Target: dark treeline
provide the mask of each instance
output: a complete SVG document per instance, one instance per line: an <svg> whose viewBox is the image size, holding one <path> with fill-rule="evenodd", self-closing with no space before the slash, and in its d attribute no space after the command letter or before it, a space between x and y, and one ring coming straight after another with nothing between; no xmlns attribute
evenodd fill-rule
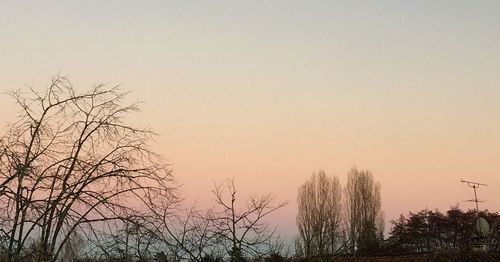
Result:
<svg viewBox="0 0 500 262"><path fill-rule="evenodd" d="M456 206L451 208L445 213L425 209L415 213L410 212L407 216L401 215L398 219L391 221L392 227L390 234L386 244L386 253L417 253L440 252L456 252L467 251L470 247L472 239L476 236L476 224L477 214L475 210L469 210L465 212ZM500 224L500 215L496 212L480 211L479 216L485 218L488 222L490 226L490 231L485 240L490 251L499 251L500 232L499 228Z"/></svg>

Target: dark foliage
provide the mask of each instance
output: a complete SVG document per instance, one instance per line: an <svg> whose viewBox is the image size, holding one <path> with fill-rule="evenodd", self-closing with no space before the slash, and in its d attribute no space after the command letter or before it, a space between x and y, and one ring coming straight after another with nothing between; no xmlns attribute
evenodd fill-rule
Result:
<svg viewBox="0 0 500 262"><path fill-rule="evenodd" d="M444 214L437 210L433 211L425 209L416 213L410 212L407 217L402 215L396 220L391 221L392 225L392 229L387 244L387 253L395 254L410 253L449 252L459 252L468 250L473 239L477 236L475 226L477 215L474 210L463 211L457 207L453 207ZM500 223L500 216L497 212L493 213L486 210L479 212L479 216L485 218L488 222L490 226L490 231L488 236L482 240L487 244L489 251L498 251L499 247L500 233L499 229Z"/></svg>

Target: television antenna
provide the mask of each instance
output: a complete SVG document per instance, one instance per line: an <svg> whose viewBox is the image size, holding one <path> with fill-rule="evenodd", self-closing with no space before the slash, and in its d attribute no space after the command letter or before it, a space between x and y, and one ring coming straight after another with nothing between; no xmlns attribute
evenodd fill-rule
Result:
<svg viewBox="0 0 500 262"><path fill-rule="evenodd" d="M460 181L463 183L467 183L468 186L472 188L473 188L474 192L474 200L470 200L474 202L475 202L476 208L476 212L478 216L479 214L478 202L483 202L477 199L477 194L476 189L480 187L481 186L487 186L486 184L469 181L463 180Z"/></svg>
<svg viewBox="0 0 500 262"><path fill-rule="evenodd" d="M462 183L467 183L468 187L473 188L474 192L474 201L476 205L476 214L477 218L476 219L475 228L477 235L471 238L471 243L473 250L480 251L488 251L488 246L486 243L486 238L490 233L490 228L488 223L486 219L482 217L479 217L479 213L478 202L482 202L477 199L477 189L481 186L487 186L486 184L469 181L461 180Z"/></svg>

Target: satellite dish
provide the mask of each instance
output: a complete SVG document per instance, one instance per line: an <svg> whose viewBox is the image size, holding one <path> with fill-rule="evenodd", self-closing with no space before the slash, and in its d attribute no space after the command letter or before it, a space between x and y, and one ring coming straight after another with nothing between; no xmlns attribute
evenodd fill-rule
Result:
<svg viewBox="0 0 500 262"><path fill-rule="evenodd" d="M489 226L489 225L486 219L482 217L478 217L478 218L476 221L476 229L478 233L478 235L482 237L486 236L490 233Z"/></svg>

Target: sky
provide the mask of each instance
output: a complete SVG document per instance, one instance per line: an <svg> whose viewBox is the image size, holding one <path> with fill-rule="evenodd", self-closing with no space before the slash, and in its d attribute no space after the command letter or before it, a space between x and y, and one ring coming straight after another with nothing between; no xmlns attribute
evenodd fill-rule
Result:
<svg viewBox="0 0 500 262"><path fill-rule="evenodd" d="M486 200L480 207L499 212L500 195L500 1L140 1L110 1L0 1L0 91L45 87L53 75L60 74L67 76L76 88L83 91L97 83L120 84L123 90L132 91L130 99L143 102L141 114L129 118L135 125L152 127L159 135L152 145L170 164L187 200L208 205L213 184L234 176L242 199L271 192L277 201L290 201L287 206L273 215L272 219L284 235L295 236L296 195L298 187L320 168L344 182L351 167L370 170L382 188L382 205L387 222L409 212L427 208L444 210L458 203L463 209L472 208L473 192L459 180L464 179L489 184L478 191L480 198ZM16 110L7 96L2 95L0 117L2 126L15 119Z"/></svg>

